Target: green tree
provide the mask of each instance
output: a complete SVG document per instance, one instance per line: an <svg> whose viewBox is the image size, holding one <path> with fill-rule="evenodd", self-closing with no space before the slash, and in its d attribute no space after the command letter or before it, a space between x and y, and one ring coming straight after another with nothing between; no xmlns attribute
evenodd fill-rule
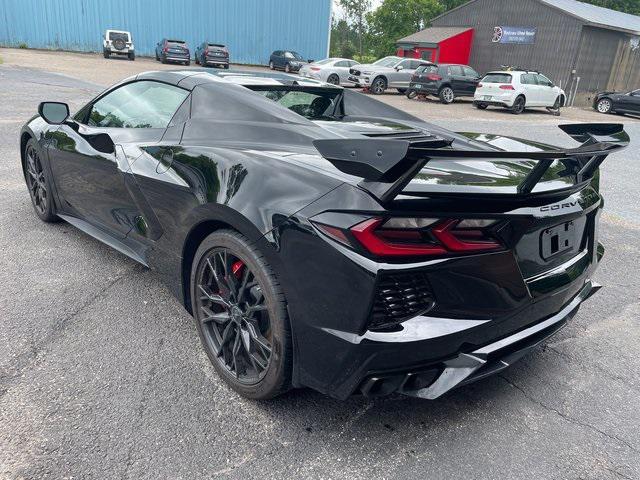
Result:
<svg viewBox="0 0 640 480"><path fill-rule="evenodd" d="M640 15L640 0L580 0L587 3L619 11L636 15Z"/></svg>
<svg viewBox="0 0 640 480"><path fill-rule="evenodd" d="M353 58L353 56L356 52L357 35L357 31L343 19L336 21L335 18L332 22L330 48L330 56L334 57Z"/></svg>
<svg viewBox="0 0 640 480"><path fill-rule="evenodd" d="M395 42L399 39L429 26L431 19L443 12L443 7L440 1L436 0L383 0L380 7L366 15L366 20L368 27L368 41L375 55L379 57L391 54L395 51Z"/></svg>
<svg viewBox="0 0 640 480"><path fill-rule="evenodd" d="M365 17L367 13L371 8L371 0L338 0L338 3L344 10L349 21L356 25L358 34L358 47L359 55L362 56L363 52L363 38L365 34Z"/></svg>

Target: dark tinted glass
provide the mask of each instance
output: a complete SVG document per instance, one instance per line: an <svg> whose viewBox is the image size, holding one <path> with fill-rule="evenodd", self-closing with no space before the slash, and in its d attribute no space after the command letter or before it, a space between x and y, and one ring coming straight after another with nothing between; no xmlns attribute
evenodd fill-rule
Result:
<svg viewBox="0 0 640 480"><path fill-rule="evenodd" d="M310 120L325 119L331 119L336 110L337 102L340 97L340 90L304 89L284 87L275 87L247 86L249 88L284 107Z"/></svg>
<svg viewBox="0 0 640 480"><path fill-rule="evenodd" d="M187 90L153 81L141 81L124 85L103 97L93 104L89 117L88 124L93 126L117 128L166 128L177 109L189 94Z"/></svg>
<svg viewBox="0 0 640 480"><path fill-rule="evenodd" d="M463 66L464 75L468 77L475 78L479 77L479 75L476 71L469 67L465 66Z"/></svg>
<svg viewBox="0 0 640 480"><path fill-rule="evenodd" d="M482 80L482 82L487 83L510 84L512 81L512 76L509 74L495 73L487 74Z"/></svg>
<svg viewBox="0 0 640 480"><path fill-rule="evenodd" d="M448 67L449 76L450 75L459 76L463 76L464 74L463 70L461 66L453 65L452 65Z"/></svg>

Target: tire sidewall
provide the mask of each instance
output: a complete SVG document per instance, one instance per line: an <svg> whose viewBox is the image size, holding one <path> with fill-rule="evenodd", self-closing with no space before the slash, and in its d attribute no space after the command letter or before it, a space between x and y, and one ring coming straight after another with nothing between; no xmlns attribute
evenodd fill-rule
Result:
<svg viewBox="0 0 640 480"><path fill-rule="evenodd" d="M514 102L514 104L511 110L515 115L523 113L526 107L526 102L523 96L518 96ZM520 103L523 105L520 107L516 106Z"/></svg>
<svg viewBox="0 0 640 480"><path fill-rule="evenodd" d="M54 222L58 221L53 200L53 188L48 171L48 166L44 157L44 153L35 139L31 138L26 143L24 151L24 162L23 166L24 170L26 184L29 191L29 195L33 209L36 214L42 221L49 222ZM40 163L42 168L46 183L47 191L47 209L42 213L40 213L35 206L33 196L29 184L27 168L27 152L30 146L37 152L40 159Z"/></svg>
<svg viewBox="0 0 640 480"><path fill-rule="evenodd" d="M329 83L335 85L339 85L340 83L339 76L336 74L331 74L327 79L327 83ZM333 80L335 81L332 81Z"/></svg>
<svg viewBox="0 0 640 480"><path fill-rule="evenodd" d="M612 104L611 100L607 98L603 98L598 101L597 105L597 109L599 113L601 113L606 114L611 113L612 108ZM604 111L600 110L600 105L605 102L608 102L608 108Z"/></svg>
<svg viewBox="0 0 640 480"><path fill-rule="evenodd" d="M452 88L448 86L445 86L440 90L439 95L440 100L445 104L450 104L454 102L455 96ZM445 91L451 91L451 99L450 101L445 98Z"/></svg>
<svg viewBox="0 0 640 480"><path fill-rule="evenodd" d="M271 269L256 248L243 236L231 230L220 230L211 234L203 240L195 254L191 269L189 289L194 320L204 349L214 368L226 383L237 392L247 397L255 399L266 399L274 397L287 389L290 381L292 352L290 330L287 317L284 296ZM256 277L263 291L272 330L272 350L270 362L265 375L258 383L250 385L240 384L230 372L220 364L214 352L209 348L202 326L197 317L196 286L196 281L200 260L214 248L227 248L240 258Z"/></svg>
<svg viewBox="0 0 640 480"><path fill-rule="evenodd" d="M371 93L375 94L376 95L380 95L384 93L387 87L387 83L386 80L382 77L377 77L372 81L370 89ZM379 82L381 82L380 91L376 91L376 89L372 88Z"/></svg>

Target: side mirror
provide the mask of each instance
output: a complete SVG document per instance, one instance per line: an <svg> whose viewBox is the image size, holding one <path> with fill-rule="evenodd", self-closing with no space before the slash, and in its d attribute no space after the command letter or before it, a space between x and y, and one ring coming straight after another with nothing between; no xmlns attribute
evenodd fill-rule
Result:
<svg viewBox="0 0 640 480"><path fill-rule="evenodd" d="M395 67L395 70L398 71L402 70L405 68L401 65L399 65Z"/></svg>
<svg viewBox="0 0 640 480"><path fill-rule="evenodd" d="M49 124L57 125L63 123L69 116L69 108L66 103L58 102L41 102L38 108L38 114Z"/></svg>

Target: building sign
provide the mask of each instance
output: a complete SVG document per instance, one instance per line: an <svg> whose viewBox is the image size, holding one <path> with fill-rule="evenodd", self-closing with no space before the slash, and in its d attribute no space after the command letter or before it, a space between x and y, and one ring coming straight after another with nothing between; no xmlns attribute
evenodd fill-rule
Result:
<svg viewBox="0 0 640 480"><path fill-rule="evenodd" d="M493 43L512 44L535 44L536 28L532 27L497 26L496 26L494 29L492 40Z"/></svg>

